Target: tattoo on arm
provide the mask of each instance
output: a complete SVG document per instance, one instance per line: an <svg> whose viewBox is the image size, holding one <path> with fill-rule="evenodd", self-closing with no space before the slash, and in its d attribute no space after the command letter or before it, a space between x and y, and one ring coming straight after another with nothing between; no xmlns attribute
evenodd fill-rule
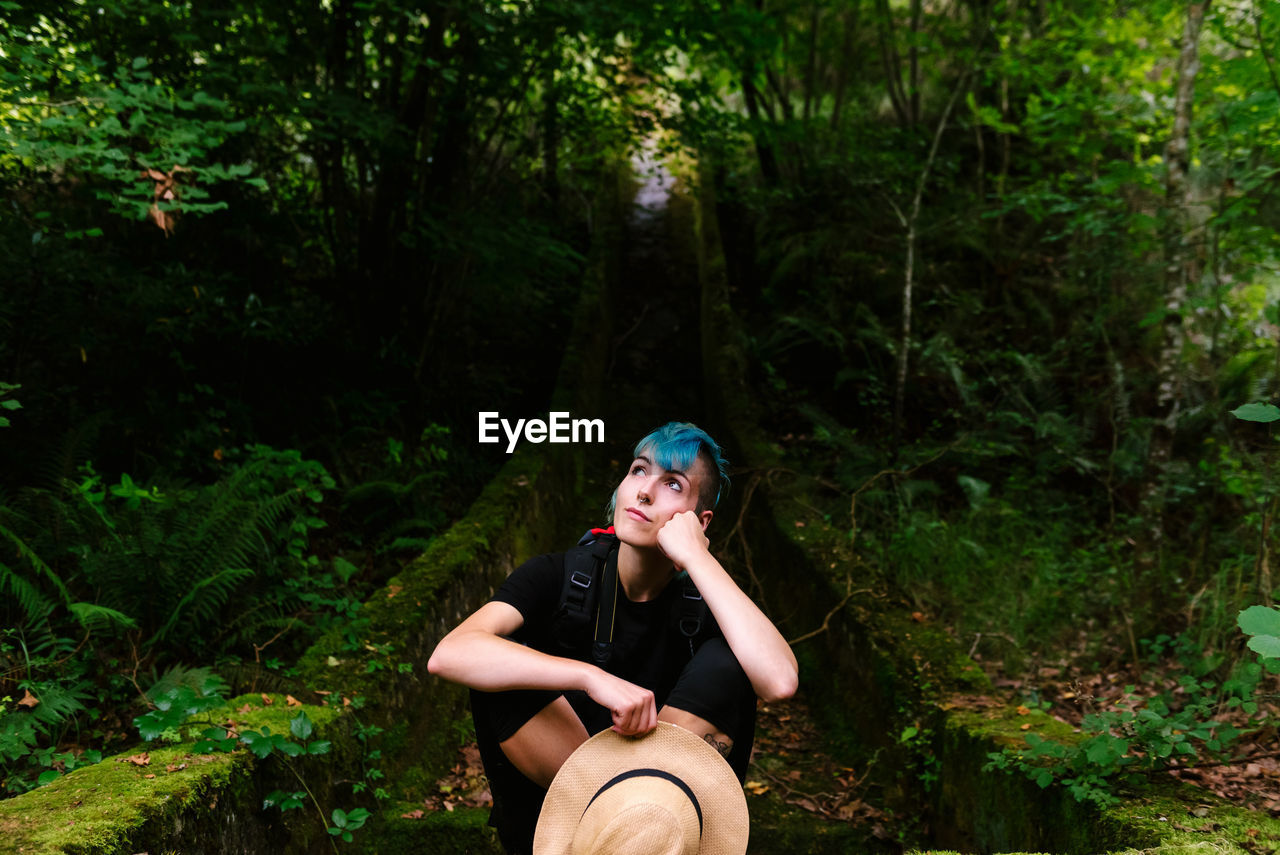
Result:
<svg viewBox="0 0 1280 855"><path fill-rule="evenodd" d="M717 738L718 734L709 732L703 735L704 740L714 748L719 753L726 758L729 754L732 746L732 741L723 741Z"/></svg>

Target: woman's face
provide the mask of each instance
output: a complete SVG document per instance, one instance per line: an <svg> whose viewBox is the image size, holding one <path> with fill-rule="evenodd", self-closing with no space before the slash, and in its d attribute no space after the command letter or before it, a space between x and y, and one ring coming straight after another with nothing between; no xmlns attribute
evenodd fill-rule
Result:
<svg viewBox="0 0 1280 855"><path fill-rule="evenodd" d="M706 464L698 457L688 471L670 470L663 468L646 455L634 459L616 492L613 523L619 539L633 546L657 546L657 532L675 515L683 511L696 511L702 480L706 475ZM704 529L711 516L711 511L702 511Z"/></svg>

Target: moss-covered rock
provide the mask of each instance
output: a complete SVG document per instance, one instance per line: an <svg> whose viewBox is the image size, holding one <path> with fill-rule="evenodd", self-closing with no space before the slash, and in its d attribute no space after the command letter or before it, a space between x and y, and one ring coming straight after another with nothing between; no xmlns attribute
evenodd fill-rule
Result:
<svg viewBox="0 0 1280 855"><path fill-rule="evenodd" d="M368 855L402 855L406 853L421 853L425 855L501 855L503 851L493 830L487 824L489 810L463 807L458 807L451 811L429 811L416 818L404 816L415 811L414 804L400 803L391 806L384 813L376 835L363 842L362 851Z"/></svg>
<svg viewBox="0 0 1280 855"><path fill-rule="evenodd" d="M200 853L291 850L296 852L327 851L327 834L313 804L284 816L277 809L263 810L263 798L274 789L299 789L291 765L327 811L338 806L339 795L350 800L349 792L337 783L350 777L358 766L358 757L342 747L349 743L349 720L337 709L321 706L289 707L285 697L246 695L197 719L217 724L233 720L240 731L268 728L274 733L290 734L290 719L304 709L315 727L315 739L324 738L334 746L329 753L292 759L287 766L278 756L260 761L243 748L232 753L195 754L196 727L188 727L184 742L122 755L76 770L43 787L0 803L0 852L82 855L113 855L146 851Z"/></svg>

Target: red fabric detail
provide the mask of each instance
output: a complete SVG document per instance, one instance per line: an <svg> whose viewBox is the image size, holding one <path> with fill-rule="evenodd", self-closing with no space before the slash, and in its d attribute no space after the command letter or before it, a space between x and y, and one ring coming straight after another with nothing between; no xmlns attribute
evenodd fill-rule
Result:
<svg viewBox="0 0 1280 855"><path fill-rule="evenodd" d="M606 528L592 528L590 532L594 535L607 534L614 535L615 533L614 526L611 525Z"/></svg>

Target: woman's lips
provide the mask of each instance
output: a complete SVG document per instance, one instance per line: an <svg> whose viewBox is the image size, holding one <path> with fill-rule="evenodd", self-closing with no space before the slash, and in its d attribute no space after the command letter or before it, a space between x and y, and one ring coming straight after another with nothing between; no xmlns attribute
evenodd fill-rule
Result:
<svg viewBox="0 0 1280 855"><path fill-rule="evenodd" d="M629 507L625 509L628 514L632 515L635 519L647 522L651 521L648 517L636 508Z"/></svg>

